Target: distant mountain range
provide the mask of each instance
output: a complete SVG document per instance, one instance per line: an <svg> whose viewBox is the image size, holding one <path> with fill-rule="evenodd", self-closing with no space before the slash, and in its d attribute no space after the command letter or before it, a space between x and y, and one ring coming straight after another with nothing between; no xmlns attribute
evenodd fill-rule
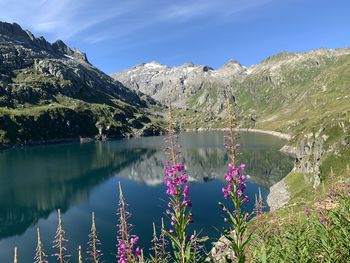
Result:
<svg viewBox="0 0 350 263"><path fill-rule="evenodd" d="M130 89L140 91L151 96L156 100L166 105L171 98L174 105L180 108L186 108L193 97L200 91L215 85L218 89L218 93L222 92L223 88L230 84L230 78L241 78L246 74L247 69L236 62L232 60L221 68L215 71L211 67L202 65L195 65L192 63L186 63L178 67L171 67L160 64L154 61L138 65L129 70L123 71L112 75L113 78L121 82Z"/></svg>

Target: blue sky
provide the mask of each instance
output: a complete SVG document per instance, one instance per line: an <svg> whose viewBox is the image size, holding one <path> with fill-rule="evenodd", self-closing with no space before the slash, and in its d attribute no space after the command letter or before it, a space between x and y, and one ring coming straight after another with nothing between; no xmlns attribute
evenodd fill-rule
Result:
<svg viewBox="0 0 350 263"><path fill-rule="evenodd" d="M282 51L305 51L322 47L350 47L350 0L344 0L192 0L27 0L0 0L0 21L17 22L23 27L30 30L38 36L42 35L51 42L61 38L70 46L79 48L88 54L88 58L96 66L109 74L140 63L155 60L168 65L178 65L191 61L196 64L203 64L218 68L230 59L234 59L247 66L257 63L266 57Z"/></svg>

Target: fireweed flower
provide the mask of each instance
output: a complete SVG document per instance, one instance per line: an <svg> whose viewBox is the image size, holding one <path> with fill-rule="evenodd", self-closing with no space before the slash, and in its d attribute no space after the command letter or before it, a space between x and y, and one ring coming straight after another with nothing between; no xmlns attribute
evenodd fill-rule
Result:
<svg viewBox="0 0 350 263"><path fill-rule="evenodd" d="M165 263L169 262L171 258L169 253L167 250L168 242L165 238L164 225L164 221L162 217L161 223L162 221L161 232L159 236L158 237L155 224L153 222L153 237L151 241L152 245L150 249L151 253L150 258L149 263Z"/></svg>
<svg viewBox="0 0 350 263"><path fill-rule="evenodd" d="M234 258L226 259L230 262L232 261L240 263L244 263L246 259L245 254L246 245L248 244L251 238L251 234L247 236L246 231L249 214L243 211L242 210L242 206L250 200L245 194L246 186L246 177L244 172L246 165L242 163L237 165L235 160L237 149L241 146L236 143L236 137L234 133L234 115L229 97L230 97L226 90L225 94L227 99L227 117L229 129L229 135L225 137L225 148L227 151L230 161L228 165L228 170L224 177L226 184L222 189L224 199L230 199L234 209L232 210L227 207L223 203L219 203L226 215L223 220L228 223L229 227L224 230L224 235L230 242L230 247L234 253Z"/></svg>
<svg viewBox="0 0 350 263"><path fill-rule="evenodd" d="M37 229L37 242L36 253L34 259L34 263L46 263L48 262L46 258L47 258L47 256L44 251L43 246L43 244L41 240L40 231L38 227Z"/></svg>
<svg viewBox="0 0 350 263"><path fill-rule="evenodd" d="M66 260L65 259L70 257L71 256L64 253L68 250L67 249L64 244L65 243L69 241L65 238L65 232L63 228L61 211L62 210L58 209L58 226L56 232L55 239L54 239L52 248L57 249L58 249L58 252L51 255L57 257L57 261L58 261L61 263L62 263Z"/></svg>
<svg viewBox="0 0 350 263"><path fill-rule="evenodd" d="M118 214L119 220L118 224L117 247L117 255L118 263L135 263L141 261L141 249L138 247L136 247L139 237L135 235L130 234L133 226L127 222L131 215L130 213L126 211L126 205L121 186L119 181L119 195Z"/></svg>
<svg viewBox="0 0 350 263"><path fill-rule="evenodd" d="M98 247L102 244L98 238L98 235L95 220L95 216L93 211L92 213L92 220L91 231L89 235L88 248L87 254L89 255L89 259L93 262L96 263L101 262L100 257L101 259L102 254Z"/></svg>
<svg viewBox="0 0 350 263"><path fill-rule="evenodd" d="M175 261L183 263L188 262L197 262L199 253L197 253L198 246L194 244L198 242L196 233L191 237L188 232L188 225L193 222L192 214L190 208L193 205L189 199L190 195L190 189L188 183L188 176L185 170L185 164L178 160L182 158L179 149L181 147L177 142L177 137L173 128L172 109L170 103L169 110L169 114L168 135L165 140L168 146L165 149L165 153L170 156L169 160L165 162L164 169L165 174L164 183L167 187L166 194L169 195L170 202L168 204L168 209L166 210L166 214L170 220L171 228L169 231L164 231L166 235L170 240L172 245Z"/></svg>

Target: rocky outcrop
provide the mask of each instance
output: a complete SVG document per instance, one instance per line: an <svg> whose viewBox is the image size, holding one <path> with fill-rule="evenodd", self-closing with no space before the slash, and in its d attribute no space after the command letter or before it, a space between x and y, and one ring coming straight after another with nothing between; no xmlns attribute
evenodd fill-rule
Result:
<svg viewBox="0 0 350 263"><path fill-rule="evenodd" d="M277 183L270 187L270 191L267 198L267 203L271 211L273 211L280 208L284 206L289 203L290 198L290 194L288 191L288 189L284 179L281 180L281 181Z"/></svg>
<svg viewBox="0 0 350 263"><path fill-rule="evenodd" d="M316 188L321 183L320 172L321 159L325 151L323 146L328 137L325 135L321 135L324 129L322 127L318 132L306 134L303 139L300 140L296 149L296 157L295 161L294 172L313 174L313 187Z"/></svg>

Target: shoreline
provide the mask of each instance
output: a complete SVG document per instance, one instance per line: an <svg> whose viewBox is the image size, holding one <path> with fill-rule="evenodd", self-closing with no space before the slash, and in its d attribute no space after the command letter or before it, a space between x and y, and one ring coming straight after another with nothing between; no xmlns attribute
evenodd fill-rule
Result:
<svg viewBox="0 0 350 263"><path fill-rule="evenodd" d="M78 138L74 138L56 139L37 141L25 143L11 144L0 144L0 152L13 149L23 149L27 147L43 146L48 145L57 145L69 143L84 144L93 142L106 141L116 139L124 139L129 137L122 137L108 138L104 140L99 140L94 138L86 137L80 137Z"/></svg>
<svg viewBox="0 0 350 263"><path fill-rule="evenodd" d="M265 134L272 135L284 140L290 141L292 139L292 135L279 132L275 131L258 129L248 128L235 128L234 130L239 132L240 131L256 133L260 133ZM184 129L184 131L194 131L198 132L205 131L229 131L229 129L227 128L195 128L193 129Z"/></svg>

